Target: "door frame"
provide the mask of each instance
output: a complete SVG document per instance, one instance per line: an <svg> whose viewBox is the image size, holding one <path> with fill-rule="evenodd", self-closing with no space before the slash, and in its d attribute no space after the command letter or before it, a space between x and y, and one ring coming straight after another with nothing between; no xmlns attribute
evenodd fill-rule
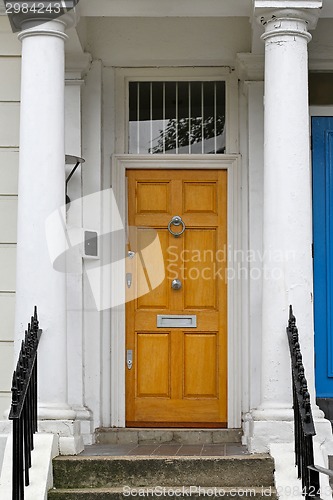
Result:
<svg viewBox="0 0 333 500"><path fill-rule="evenodd" d="M240 155L182 155L116 155L112 156L111 175L111 185L122 221L127 220L126 175L126 169L201 169L228 170L228 188L227 203L228 218L227 225L228 265L232 270L237 261L241 247L240 200ZM241 380L242 372L241 361L242 357L241 346L241 283L239 279L231 279L228 284L228 428L241 428ZM120 427L125 427L125 355L126 327L125 304L113 308L111 314L111 426ZM121 294L125 297L125 232L121 238L111 238L111 255L118 255L121 259L116 271L111 278L111 294ZM232 254L235 258L235 263L229 261Z"/></svg>

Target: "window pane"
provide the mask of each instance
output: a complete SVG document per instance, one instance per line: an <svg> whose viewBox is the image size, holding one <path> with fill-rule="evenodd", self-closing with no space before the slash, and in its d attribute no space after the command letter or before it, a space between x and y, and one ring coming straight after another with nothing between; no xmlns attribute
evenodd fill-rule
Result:
<svg viewBox="0 0 333 500"><path fill-rule="evenodd" d="M150 82L140 82L139 85L139 143L139 154L144 154L149 152L150 146Z"/></svg>
<svg viewBox="0 0 333 500"><path fill-rule="evenodd" d="M157 152L164 153L164 148L163 139L165 131L166 126L166 122L164 116L164 83L160 82L153 82L152 85L152 140L149 152L152 153Z"/></svg>
<svg viewBox="0 0 333 500"><path fill-rule="evenodd" d="M215 153L215 115L214 95L215 95L215 82L205 82L204 87L204 153Z"/></svg>
<svg viewBox="0 0 333 500"><path fill-rule="evenodd" d="M188 154L189 152L189 113L189 82L179 82L178 85L178 153L183 154Z"/></svg>
<svg viewBox="0 0 333 500"><path fill-rule="evenodd" d="M225 153L226 138L225 125L225 82L216 82L216 96L217 108L216 141L217 145L216 149L216 153Z"/></svg>
<svg viewBox="0 0 333 500"><path fill-rule="evenodd" d="M202 82L192 82L191 85L191 153L202 153L202 133L203 129L202 127L203 123L202 116L202 104L201 100L202 96Z"/></svg>
<svg viewBox="0 0 333 500"><path fill-rule="evenodd" d="M136 154L139 152L138 145L138 119L137 115L138 105L138 83L131 82L129 85L129 154Z"/></svg>
<svg viewBox="0 0 333 500"><path fill-rule="evenodd" d="M133 154L156 154L171 153L175 154L218 153L225 153L225 82L207 82L188 81L184 82L130 82L129 87L129 152Z"/></svg>

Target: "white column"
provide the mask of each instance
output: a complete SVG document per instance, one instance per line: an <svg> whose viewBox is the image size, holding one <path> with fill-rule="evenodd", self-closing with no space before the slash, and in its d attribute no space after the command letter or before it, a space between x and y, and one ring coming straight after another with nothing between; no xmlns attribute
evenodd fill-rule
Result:
<svg viewBox="0 0 333 500"><path fill-rule="evenodd" d="M260 17L266 29L262 37L265 43L264 140L264 188L263 233L262 346L262 364L261 405L254 413L252 450L264 449L269 442L292 440L292 408L290 359L286 331L289 304L293 305L299 328L302 353L312 401L315 405L314 377L313 298L312 259L311 249L312 239L312 213L308 97L308 60L307 45L311 38L307 24L315 19L308 11L286 9L267 12Z"/></svg>
<svg viewBox="0 0 333 500"><path fill-rule="evenodd" d="M75 412L67 405L67 352L66 329L66 275L53 269L48 252L45 230L45 221L50 214L65 204L65 174L64 65L65 23L60 19L37 25L26 22L18 36L22 43L22 62L19 184L16 309L16 355L34 304L38 306L40 322L43 332L39 349L39 419L70 420L75 418Z"/></svg>

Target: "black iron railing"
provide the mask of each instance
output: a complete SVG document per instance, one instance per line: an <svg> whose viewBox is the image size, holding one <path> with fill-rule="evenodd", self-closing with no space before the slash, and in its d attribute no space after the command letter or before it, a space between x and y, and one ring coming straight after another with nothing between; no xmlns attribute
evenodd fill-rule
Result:
<svg viewBox="0 0 333 500"><path fill-rule="evenodd" d="M30 323L25 333L25 338L22 342L20 353L16 368L13 374L12 389L12 401L9 419L13 421L13 451L12 474L12 500L24 500L24 486L29 486L29 469L31 466L31 452L34 447L33 440L33 436L37 429L37 350L40 337L42 332L39 328L39 324L37 314L37 308L35 307L33 316Z"/></svg>
<svg viewBox="0 0 333 500"><path fill-rule="evenodd" d="M295 459L298 470L298 477L302 479L302 484L303 494L306 499L320 498L319 471L313 470L314 464L313 441L313 436L316 434L312 415L310 397L307 384L299 341L298 330L296 323L296 319L293 313L292 306L290 306L288 326L287 330L291 359L292 375L293 397L294 421L295 451Z"/></svg>

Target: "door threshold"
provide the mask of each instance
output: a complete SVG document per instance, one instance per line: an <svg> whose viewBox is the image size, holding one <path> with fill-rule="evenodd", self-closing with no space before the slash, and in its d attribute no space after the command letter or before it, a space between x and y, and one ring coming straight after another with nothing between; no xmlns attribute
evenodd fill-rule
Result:
<svg viewBox="0 0 333 500"><path fill-rule="evenodd" d="M153 444L157 443L162 444L174 443L185 444L208 444L231 443L241 443L242 429L208 428L154 428L142 427L140 428L102 428L96 429L96 443L101 444Z"/></svg>
<svg viewBox="0 0 333 500"><path fill-rule="evenodd" d="M191 429L202 429L206 428L219 429L227 429L227 422L211 423L203 423L183 422L179 423L175 422L132 422L128 421L130 422L126 422L126 428L152 428L150 429L159 428L157 429L164 428L168 428Z"/></svg>

